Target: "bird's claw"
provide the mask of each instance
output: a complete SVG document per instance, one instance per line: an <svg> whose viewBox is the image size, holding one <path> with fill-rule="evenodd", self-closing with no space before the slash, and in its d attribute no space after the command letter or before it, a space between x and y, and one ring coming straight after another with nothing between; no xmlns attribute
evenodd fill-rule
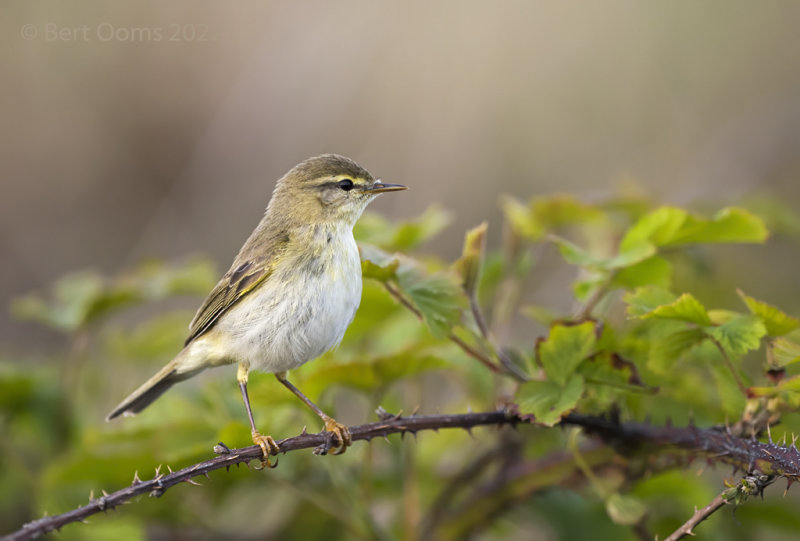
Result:
<svg viewBox="0 0 800 541"><path fill-rule="evenodd" d="M343 454L353 441L349 430L346 426L339 423L334 418L327 418L325 421L325 431L329 433L330 437L327 442L315 450L315 454L327 455L329 449L333 447L339 447L339 449L332 454L338 455Z"/></svg>
<svg viewBox="0 0 800 541"><path fill-rule="evenodd" d="M280 452L280 448L273 438L269 435L265 436L261 435L258 431L252 431L252 438L253 442L261 447L262 451L261 465L256 469L262 469L266 467L271 468L277 467L278 463L277 457L274 463L270 462L269 457L272 454L276 455Z"/></svg>

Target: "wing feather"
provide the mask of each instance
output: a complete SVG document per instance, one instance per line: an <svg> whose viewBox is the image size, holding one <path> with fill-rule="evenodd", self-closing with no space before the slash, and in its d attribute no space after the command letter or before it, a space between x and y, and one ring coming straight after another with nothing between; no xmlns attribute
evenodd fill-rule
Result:
<svg viewBox="0 0 800 541"><path fill-rule="evenodd" d="M187 345L212 327L217 320L238 301L256 288L272 274L276 262L280 257L288 242L288 236L282 234L271 238L268 246L262 246L262 250L257 250L252 236L245 245L231 268L223 277L207 297L197 312L189 326L189 335L185 343ZM257 252L270 254L270 257L264 257Z"/></svg>

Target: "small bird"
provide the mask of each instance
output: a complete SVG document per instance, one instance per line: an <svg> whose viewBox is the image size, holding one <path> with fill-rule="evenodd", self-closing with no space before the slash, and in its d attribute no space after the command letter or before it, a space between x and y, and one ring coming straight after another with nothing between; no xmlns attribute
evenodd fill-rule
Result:
<svg viewBox="0 0 800 541"><path fill-rule="evenodd" d="M237 377L250 425L253 442L262 448L264 465L272 466L268 455L278 453L279 449L272 436L262 436L256 428L248 396L247 385L250 369L271 373L320 417L340 448L337 454L343 453L352 442L348 429L327 415L287 379L287 372L319 356L340 343L360 304L362 285L360 256L351 230L367 205L381 193L405 190L403 185L382 183L351 159L338 155L329 154L310 158L295 166L278 181L263 217L239 252L230 268L205 300L189 325L189 334L184 347L176 357L117 406L105 419L110 420L122 414L133 415L145 408L173 385L212 367L238 363Z"/></svg>

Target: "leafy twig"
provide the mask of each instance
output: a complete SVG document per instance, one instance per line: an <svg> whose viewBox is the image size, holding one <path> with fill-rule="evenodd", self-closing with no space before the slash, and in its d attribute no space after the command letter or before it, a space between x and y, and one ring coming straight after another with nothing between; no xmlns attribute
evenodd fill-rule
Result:
<svg viewBox="0 0 800 541"><path fill-rule="evenodd" d="M457 345L468 355L476 359L494 373L501 374L507 372L504 368L493 361L485 355L470 346L454 333L450 333L448 337L451 341ZM424 319L422 313L398 290L391 284L387 282L384 285L388 292L399 302L415 315L421 322Z"/></svg>

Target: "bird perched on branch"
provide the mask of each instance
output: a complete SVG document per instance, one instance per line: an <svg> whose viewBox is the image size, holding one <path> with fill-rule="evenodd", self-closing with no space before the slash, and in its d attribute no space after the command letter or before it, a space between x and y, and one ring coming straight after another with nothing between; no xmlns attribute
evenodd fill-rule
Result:
<svg viewBox="0 0 800 541"><path fill-rule="evenodd" d="M254 422L247 390L248 375L251 369L274 373L278 380L304 402L323 420L326 431L332 432L342 454L351 443L349 431L321 410L287 379L287 372L319 356L340 342L360 303L362 285L359 252L352 233L354 225L367 205L381 193L404 190L406 186L377 182L366 170L350 159L337 155L329 154L311 158L295 166L278 181L264 216L238 253L231 267L207 297L191 322L185 346L176 357L123 401L108 415L107 420L141 411L176 383L189 378L208 368L234 363L238 365L237 377L250 424L253 441L262 448L264 465L270 465L269 456L279 450L274 438L260 434Z"/></svg>

